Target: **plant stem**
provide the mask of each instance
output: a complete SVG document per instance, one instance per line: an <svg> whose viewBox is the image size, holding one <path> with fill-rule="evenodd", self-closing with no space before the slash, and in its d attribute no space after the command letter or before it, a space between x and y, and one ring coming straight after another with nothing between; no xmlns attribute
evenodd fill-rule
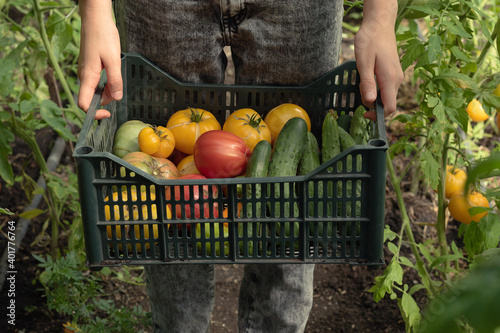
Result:
<svg viewBox="0 0 500 333"><path fill-rule="evenodd" d="M55 55L50 41L48 37L43 18L43 7L41 7L39 0L33 0L34 8L35 15L38 23L40 36L45 47L49 61L54 70L63 89L67 96L72 111L79 120L83 122L83 118L82 113L78 107L75 101L71 90L65 78L65 74L63 72Z"/></svg>
<svg viewBox="0 0 500 333"><path fill-rule="evenodd" d="M26 143L33 153L35 161L40 169L40 173L47 183L50 176L50 172L44 157L37 142L36 142L35 138L22 129L13 115L11 123L7 123L13 134L21 139ZM47 185L47 196L44 197L48 207L51 224L51 249L54 257L57 253L58 245L59 225L60 215L53 204L57 201L54 200L55 196L51 188Z"/></svg>
<svg viewBox="0 0 500 333"><path fill-rule="evenodd" d="M432 297L436 296L438 293L433 284L432 280L418 249L411 227L410 220L407 213L403 196L400 187L400 183L394 169L390 156L388 154L387 161L387 168L390 176L390 180L395 192L401 214L402 222L402 227L409 241L410 247L416 260L416 268L422 280L423 284L427 289L428 294Z"/></svg>
<svg viewBox="0 0 500 333"><path fill-rule="evenodd" d="M446 221L445 212L446 208L445 197L445 183L447 167L448 144L450 135L446 134L444 138L442 153L440 156L441 158L441 174L439 178L438 189L438 209L436 225L436 229L440 251L441 255L444 256L448 255L448 245L445 234L446 230ZM444 264L446 272L449 268L449 260L445 258Z"/></svg>
<svg viewBox="0 0 500 333"><path fill-rule="evenodd" d="M490 39L487 39L485 44L481 52L476 61L478 70L482 64L488 52L491 47L491 44ZM491 40L494 41L498 36L500 32L500 19L498 19L491 35ZM473 73L470 73L471 78L472 77L477 73L480 71L477 71Z"/></svg>

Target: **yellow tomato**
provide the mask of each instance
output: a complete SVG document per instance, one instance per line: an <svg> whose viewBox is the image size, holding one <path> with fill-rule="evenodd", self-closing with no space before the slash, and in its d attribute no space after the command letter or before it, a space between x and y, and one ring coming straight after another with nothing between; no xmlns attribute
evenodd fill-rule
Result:
<svg viewBox="0 0 500 333"><path fill-rule="evenodd" d="M445 183L445 196L448 200L455 194L463 193L465 184L467 179L467 175L464 171L459 169L454 169L452 165L448 165L446 174Z"/></svg>
<svg viewBox="0 0 500 333"><path fill-rule="evenodd" d="M489 207L489 203L485 196L480 193L475 192L468 194L466 197L463 193L457 194L450 199L448 207L450 213L454 219L458 221L469 225L471 221L478 222L488 213L486 212L479 213L471 216L468 209L475 207Z"/></svg>
<svg viewBox="0 0 500 333"><path fill-rule="evenodd" d="M250 149L252 151L257 143L263 140L267 141L271 144L271 134L269 129L265 122L255 110L248 108L244 108L235 111L227 118L223 126L223 130L236 135L242 139Z"/></svg>
<svg viewBox="0 0 500 333"><path fill-rule="evenodd" d="M481 103L477 99L473 99L468 105L466 109L467 113L468 113L471 120L475 122L481 122L486 120L490 117L489 116L485 111Z"/></svg>
<svg viewBox="0 0 500 333"><path fill-rule="evenodd" d="M289 103L284 103L274 108L267 113L264 121L267 125L270 130L271 134L271 142L273 145L277 138L279 133L285 124L288 120L294 117L299 117L303 118L306 122L309 132L311 129L311 123L310 118L306 111L301 107L295 104Z"/></svg>
<svg viewBox="0 0 500 333"><path fill-rule="evenodd" d="M213 114L206 110L194 108L188 108L188 109L177 111L171 116L167 123L167 128L173 133L175 140L175 148L186 154L193 154L193 148L196 141L199 136L204 133L211 130L220 130L221 128L220 124Z"/></svg>
<svg viewBox="0 0 500 333"><path fill-rule="evenodd" d="M185 157L178 163L177 167L181 175L194 174L200 174L199 170L196 167L194 160L194 155L189 155Z"/></svg>
<svg viewBox="0 0 500 333"><path fill-rule="evenodd" d="M172 153L175 147L175 139L171 131L167 128L162 126L154 127L148 126L140 131L138 136L138 140L139 146L141 151L147 154L157 157L164 158L168 158Z"/></svg>
<svg viewBox="0 0 500 333"><path fill-rule="evenodd" d="M104 206L105 212L105 217L106 221L133 220L138 220L140 219L138 207L137 192L134 187L131 192L130 200L127 191L121 191L121 199L118 192L113 192L113 202L117 202L119 199L125 203L130 202L134 203L132 211L132 219L130 216L129 209L129 205L125 204L121 205L116 204L112 205L107 204ZM114 231L116 235L116 239L121 240L123 236L126 239L130 239L130 225L118 225L114 226L108 225L106 229L108 238L111 239ZM152 230L154 240L159 238L158 228L158 224L144 224L142 228L143 235L142 239L149 240L150 238L150 230ZM148 212L151 211L151 219L153 220L157 219L157 208L155 204L152 204L149 211L148 209L148 205L144 204L140 205L142 213L142 220L150 220ZM135 224L134 227L134 233L135 239L141 239L141 230L140 225ZM147 194L145 191L141 191L141 201L147 200ZM171 211L167 206L167 218L171 220ZM131 252L133 247L129 243L127 246L129 252ZM155 196L154 192L151 192L151 200L155 200ZM140 244L137 244L137 251L140 252L141 248ZM109 203L109 197L106 197L104 201ZM150 249L150 245L147 242L146 249ZM119 251L123 250L121 244L119 244ZM113 209L113 213L111 213L111 206ZM167 223L167 230L170 225Z"/></svg>

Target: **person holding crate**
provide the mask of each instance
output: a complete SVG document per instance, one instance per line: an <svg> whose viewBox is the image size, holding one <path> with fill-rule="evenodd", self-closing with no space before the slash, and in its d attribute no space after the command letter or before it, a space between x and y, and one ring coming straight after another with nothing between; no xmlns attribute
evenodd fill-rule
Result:
<svg viewBox="0 0 500 333"><path fill-rule="evenodd" d="M107 83L103 96L103 104L123 98L123 85L121 73L121 51L139 53L182 82L219 84L224 82L224 74L227 62L223 47L230 46L235 67L236 83L248 85L302 85L310 82L337 66L339 57L342 30L343 0L304 0L197 0L79 0L82 23L78 74L81 84L77 103L85 112L88 108L102 71L106 69ZM253 264L245 266L240 292L238 319L240 332L303 332L312 306L314 264ZM154 332L209 332L210 318L214 303L214 265L201 264L197 265L145 265L147 289L153 313ZM364 105L370 106L375 102L378 89L387 116L396 110L396 95L403 78L397 50L394 28L398 8L396 0L365 0L361 27L355 37L355 55L360 78L360 88ZM95 118L100 119L110 116L107 110L99 110ZM367 117L374 118L373 112L367 112Z"/></svg>

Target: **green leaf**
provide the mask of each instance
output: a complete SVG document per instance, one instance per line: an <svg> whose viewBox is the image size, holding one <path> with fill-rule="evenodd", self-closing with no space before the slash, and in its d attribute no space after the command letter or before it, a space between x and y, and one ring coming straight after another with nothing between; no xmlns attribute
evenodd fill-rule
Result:
<svg viewBox="0 0 500 333"><path fill-rule="evenodd" d="M453 55L460 60L468 62L469 60L469 59L468 55L460 50L457 46L454 46L450 49Z"/></svg>
<svg viewBox="0 0 500 333"><path fill-rule="evenodd" d="M410 332L413 327L418 326L421 320L420 308L412 296L408 292L403 292L400 303L401 311L404 317L406 325L406 332Z"/></svg>
<svg viewBox="0 0 500 333"><path fill-rule="evenodd" d="M491 177L495 171L500 170L500 152L493 152L488 158L481 160L468 172L467 179L465 186L466 191L468 191L471 184L474 184L477 180Z"/></svg>
<svg viewBox="0 0 500 333"><path fill-rule="evenodd" d="M32 219L44 213L46 211L36 208L31 210L23 212L19 214L19 217L26 219Z"/></svg>
<svg viewBox="0 0 500 333"><path fill-rule="evenodd" d="M397 256L393 256L392 260L384 271L383 275L375 278L375 284L367 291L374 293L374 300L377 302L384 298L386 293L392 294L393 292L392 288L393 284L402 285L402 282L404 273Z"/></svg>
<svg viewBox="0 0 500 333"><path fill-rule="evenodd" d="M0 214L13 215L14 213L9 210L5 208L1 208L0 206Z"/></svg>
<svg viewBox="0 0 500 333"><path fill-rule="evenodd" d="M10 146L10 142L14 141L14 136L10 130L4 124L0 122L0 133L3 133L0 136L0 177L5 180L6 184L12 185L14 182L14 175L13 171L12 166L9 160L9 155L12 154L12 150Z"/></svg>
<svg viewBox="0 0 500 333"><path fill-rule="evenodd" d="M437 188L439 177L438 171L440 170L439 164L434 157L430 151L424 150L420 155L419 159L421 164L422 170L425 175L430 183L431 188Z"/></svg>
<svg viewBox="0 0 500 333"><path fill-rule="evenodd" d="M50 126L62 137L66 140L76 141L76 137L71 133L70 129L66 127L66 123L63 118L61 109L53 102L49 100L43 100L40 105L40 113L44 121Z"/></svg>
<svg viewBox="0 0 500 333"><path fill-rule="evenodd" d="M441 45L442 41L440 36L436 34L432 34L434 35L431 35L428 41L428 59L429 63L434 63L437 59L437 54L438 54L442 52Z"/></svg>

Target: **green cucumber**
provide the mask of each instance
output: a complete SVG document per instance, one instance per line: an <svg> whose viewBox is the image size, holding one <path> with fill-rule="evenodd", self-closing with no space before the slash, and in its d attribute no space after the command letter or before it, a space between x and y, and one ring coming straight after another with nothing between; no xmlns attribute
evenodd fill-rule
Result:
<svg viewBox="0 0 500 333"><path fill-rule="evenodd" d="M339 132L339 139L340 143L341 151L344 151L350 147L356 145L356 143L355 141L348 132L343 129L343 128L340 127L338 128Z"/></svg>
<svg viewBox="0 0 500 333"><path fill-rule="evenodd" d="M267 175L272 149L271 145L268 141L262 140L255 146L249 159L246 170L245 177L266 177ZM246 197L255 199L255 213L256 217L264 216L265 215L262 211L262 203L256 200L260 200L262 193L262 184L255 184L253 190L251 184L246 184ZM246 228L247 237L253 237L253 228L252 223L244 223L240 222L238 226L239 237L243 236ZM248 254L253 256L253 241L248 241L246 245L248 246ZM247 203L247 217L252 217L252 203ZM245 255L245 246L244 242L239 242L240 253ZM257 231L260 229L260 223L256 223Z"/></svg>
<svg viewBox="0 0 500 333"><path fill-rule="evenodd" d="M360 105L355 111L353 115L349 133L356 143L357 144L366 144L368 140L368 133L367 129L369 121L368 119L364 118L364 114L366 111L364 106Z"/></svg>
<svg viewBox="0 0 500 333"><path fill-rule="evenodd" d="M268 172L269 165L272 149L271 145L267 140L263 140L258 142L253 151L248 161L246 169L245 177L266 177Z"/></svg>
<svg viewBox="0 0 500 333"><path fill-rule="evenodd" d="M289 119L280 132L275 142L268 173L268 177L278 177L297 176L298 166L304 150L308 132L307 125L304 119L297 117ZM280 188L279 184L275 184L275 192L277 197L281 198L285 201L284 208L285 214L290 211L290 198L293 197L293 188L289 189L294 183L289 183L284 186L284 193L280 193ZM274 208L270 207L270 210L275 212L276 217L279 217L280 211L280 202L276 202ZM290 235L291 223L286 222L284 225L284 235L288 237ZM299 209L296 202L293 206L292 218L299 216ZM295 222L293 226L294 231L293 233L295 237L298 237L299 231L299 223ZM281 234L281 228L277 223L276 228L279 237ZM294 248L298 248L298 243L295 242Z"/></svg>
<svg viewBox="0 0 500 333"><path fill-rule="evenodd" d="M320 164L320 152L318 143L316 138L312 132L308 131L307 134L307 138L299 164L298 175L304 175L316 169Z"/></svg>
<svg viewBox="0 0 500 333"><path fill-rule="evenodd" d="M351 124L352 120L352 117L348 114L344 114L340 116L339 116L337 120L338 125L348 132L350 131Z"/></svg>
<svg viewBox="0 0 500 333"><path fill-rule="evenodd" d="M341 153L339 131L339 127L335 118L332 113L327 113L323 122L322 133L322 147L321 151L322 157L322 164Z"/></svg>
<svg viewBox="0 0 500 333"><path fill-rule="evenodd" d="M274 148L269 167L268 174L269 177L275 177L296 176L299 163L306 142L308 129L305 120L299 117L294 117L287 121L280 132L274 144Z"/></svg>

